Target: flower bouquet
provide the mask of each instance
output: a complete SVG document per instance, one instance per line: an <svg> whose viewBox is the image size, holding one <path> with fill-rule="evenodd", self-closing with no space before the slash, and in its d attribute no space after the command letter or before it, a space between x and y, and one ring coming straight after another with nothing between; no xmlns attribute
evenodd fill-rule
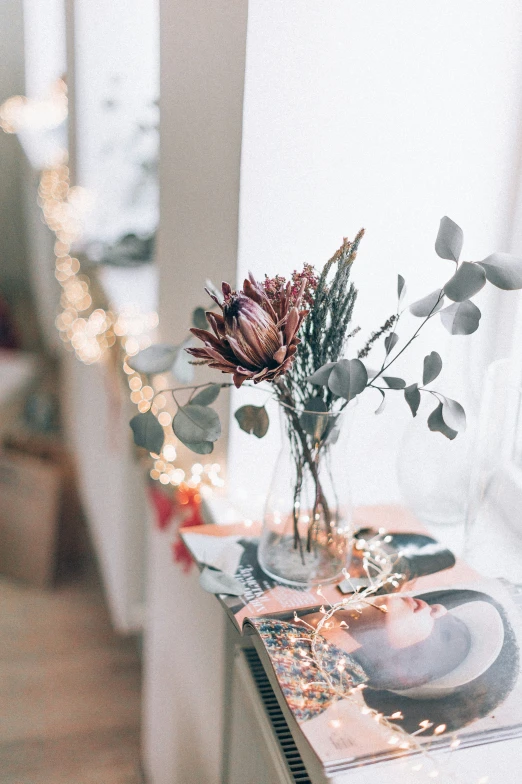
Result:
<svg viewBox="0 0 522 784"><path fill-rule="evenodd" d="M396 311L376 330L350 359L343 357L359 330L351 325L357 293L350 275L364 233L362 229L352 241L346 240L319 272L307 263L288 280L280 276L259 281L251 274L238 291L223 282L221 292L209 284L206 290L215 305L202 316L201 308L195 311L192 333L200 345L152 346L127 362L135 371L150 374L167 372L183 351L192 356L192 364L204 364L231 377L231 381L185 387L190 393L186 404L178 403L179 388L171 390L177 409L172 422L175 437L197 454L210 454L221 433L219 417L211 405L224 387L249 385L270 391L282 411L283 445L266 506L264 530L259 549L259 560L266 573L291 585L306 585L336 579L348 562L352 537L351 512L347 478L348 453L344 444L347 422L360 394L371 388L382 398L376 413L382 413L389 393L400 393L415 418L423 394L432 397L435 405L427 420L428 428L452 440L466 426L464 407L431 386L442 369L442 358L434 350L424 358L422 378L409 383L389 370L429 321L438 315L450 334L469 335L477 330L482 313L472 299L488 282L505 291L522 288L522 261L504 253L495 253L479 262L459 261L464 238L461 228L446 216L441 221L435 244L437 256L455 263L454 273L444 285L408 307L411 314L421 320L414 332L401 342L398 329L404 309L405 280L398 275ZM165 432L152 411L136 415L131 421L136 444L160 455ZM243 405L234 414L241 429L260 438L267 433L270 418L264 405ZM378 370L369 371L363 360L382 341L382 356Z"/></svg>

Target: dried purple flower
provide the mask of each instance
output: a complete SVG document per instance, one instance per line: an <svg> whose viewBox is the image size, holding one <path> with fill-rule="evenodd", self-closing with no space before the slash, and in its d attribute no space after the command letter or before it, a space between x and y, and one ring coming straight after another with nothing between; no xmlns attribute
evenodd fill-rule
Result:
<svg viewBox="0 0 522 784"><path fill-rule="evenodd" d="M304 280L298 292L293 291L291 282L269 298L262 285L258 284L251 273L240 291L233 291L228 283L222 283L224 301L220 303L217 296L206 290L221 309L222 313L206 312L206 318L213 332L195 328L190 331L204 343L204 347L187 349L188 353L203 361L211 367L232 375L235 386L239 388L245 380L252 380L256 383L275 380L290 368L300 340L297 336L302 321L308 315L308 310L299 310L306 284Z"/></svg>

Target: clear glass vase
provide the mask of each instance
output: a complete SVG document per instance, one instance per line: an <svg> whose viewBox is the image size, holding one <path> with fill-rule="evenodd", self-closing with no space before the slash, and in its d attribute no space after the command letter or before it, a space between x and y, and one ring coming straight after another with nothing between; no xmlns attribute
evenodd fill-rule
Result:
<svg viewBox="0 0 522 784"><path fill-rule="evenodd" d="M266 503L263 529L258 552L259 563L266 574L285 584L302 587L330 582L340 577L343 569L349 565L353 535L351 494L349 481L350 461L347 445L355 400L341 414L296 412L282 409L282 447L274 468L273 476Z"/></svg>
<svg viewBox="0 0 522 784"><path fill-rule="evenodd" d="M405 428L398 455L397 472L399 487L406 506L411 509L419 520L429 528L435 526L463 526L466 518L469 500L469 490L473 461L473 450L475 435L475 417L466 409L468 425L466 431L460 434L453 440L448 440L443 434L430 432L426 424L429 413L433 406L431 401L425 400L417 416Z"/></svg>
<svg viewBox="0 0 522 784"><path fill-rule="evenodd" d="M516 602L522 609L522 528L520 512L522 497L522 386L520 382L520 362L516 354L513 359L503 359L493 362L485 373L476 440L463 555L468 564L487 577L498 579L516 595Z"/></svg>

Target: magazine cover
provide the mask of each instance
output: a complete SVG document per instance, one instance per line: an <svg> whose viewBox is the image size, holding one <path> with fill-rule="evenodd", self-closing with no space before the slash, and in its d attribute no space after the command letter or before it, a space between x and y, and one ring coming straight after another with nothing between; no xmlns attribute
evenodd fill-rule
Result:
<svg viewBox="0 0 522 784"><path fill-rule="evenodd" d="M355 547L347 581L307 591L279 585L263 574L256 562L257 530L254 524L246 533L244 526L203 526L183 532L184 539L198 561L233 573L244 588L243 596L220 597L240 629L257 634L288 706L326 772L337 772L359 763L380 761L400 753L400 735L393 746L393 738L374 717L389 717L409 735L433 749L454 744L470 745L522 735L522 681L520 675L520 614L508 585L482 577L430 536L402 509L380 507L358 510L358 537L368 538L385 529L385 547L392 556L397 577L369 601L354 604L354 598L366 586L360 551ZM324 616L333 605L337 608L324 623Z"/></svg>

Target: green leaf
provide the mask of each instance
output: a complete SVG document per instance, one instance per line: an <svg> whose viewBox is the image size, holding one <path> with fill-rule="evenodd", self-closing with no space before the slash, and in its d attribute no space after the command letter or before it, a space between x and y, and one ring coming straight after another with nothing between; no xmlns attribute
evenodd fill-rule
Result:
<svg viewBox="0 0 522 784"><path fill-rule="evenodd" d="M437 378L441 371L442 367L442 360L440 356L437 352L433 351L428 355L424 357L423 377L423 385L427 385Z"/></svg>
<svg viewBox="0 0 522 784"><path fill-rule="evenodd" d="M262 438L268 430L269 426L269 419L268 414L264 406L245 405L239 408L234 415L241 429L246 432L254 435L258 438Z"/></svg>
<svg viewBox="0 0 522 784"><path fill-rule="evenodd" d="M478 329L481 316L480 310L474 303L469 300L465 300L464 302L452 304L441 311L440 316L443 324L450 334L457 335L468 335L473 333Z"/></svg>
<svg viewBox="0 0 522 784"><path fill-rule="evenodd" d="M461 253L463 242L463 231L457 224L445 215L441 220L438 233L435 244L435 250L439 257L457 262Z"/></svg>
<svg viewBox="0 0 522 784"><path fill-rule="evenodd" d="M401 303L405 295L406 291L406 287L405 280L403 276L399 274L398 277L398 283L397 287L398 299L399 303Z"/></svg>
<svg viewBox="0 0 522 784"><path fill-rule="evenodd" d="M414 384L407 386L404 390L404 395L405 399L409 406L413 417L417 416L418 409L421 401L421 397L418 386L415 382Z"/></svg>
<svg viewBox="0 0 522 784"><path fill-rule="evenodd" d="M300 415L300 422L305 432L312 436L315 442L320 441L327 429L330 417L325 415L328 409L324 401L320 398L315 397L307 400L304 407L307 410ZM317 415L313 413L308 413L312 411L317 412Z"/></svg>
<svg viewBox="0 0 522 784"><path fill-rule="evenodd" d="M389 354L393 349L399 340L399 336L394 332L387 336L384 341L385 345L386 353Z"/></svg>
<svg viewBox="0 0 522 784"><path fill-rule="evenodd" d="M136 414L130 421L130 426L133 432L134 441L137 446L142 447L149 451L159 455L163 447L164 439L164 432L162 427L150 410L149 412Z"/></svg>
<svg viewBox="0 0 522 784"><path fill-rule="evenodd" d="M495 253L480 262L480 266L484 268L487 279L494 285L499 288L505 290L514 290L522 288L522 259L518 258L506 253Z"/></svg>
<svg viewBox="0 0 522 784"><path fill-rule="evenodd" d="M221 390L221 385L217 384L211 384L204 388L195 395L189 403L188 405L196 405L207 406L213 403L219 395Z"/></svg>
<svg viewBox="0 0 522 784"><path fill-rule="evenodd" d="M234 577L224 572L206 566L200 574L199 579L200 586L206 591L213 594L219 595L223 594L227 595L240 596L244 595L244 586Z"/></svg>
<svg viewBox="0 0 522 784"><path fill-rule="evenodd" d="M417 317L425 318L431 314L436 312L442 308L444 303L443 297L441 297L442 289L437 289L437 290L412 304L409 309L411 314Z"/></svg>
<svg viewBox="0 0 522 784"><path fill-rule="evenodd" d="M187 405L179 408L172 422L174 433L185 445L196 444L207 441L214 442L221 436L221 426L218 414L212 409L205 406L197 405Z"/></svg>
<svg viewBox="0 0 522 784"><path fill-rule="evenodd" d="M191 363L193 360L191 356L184 350L195 343L190 337L182 344L172 367L171 371L181 384L189 384L193 381L194 375L194 367Z"/></svg>
<svg viewBox="0 0 522 784"><path fill-rule="evenodd" d="M434 432L440 432L449 439L452 440L457 436L457 431L453 430L446 425L442 416L442 409L443 407L441 401L429 416L427 421L429 429Z"/></svg>
<svg viewBox="0 0 522 784"><path fill-rule="evenodd" d="M379 389L379 393L380 392L382 396L382 400L380 404L374 413L377 415L381 414L384 410L386 405L386 399L384 391L383 391Z"/></svg>
<svg viewBox="0 0 522 784"><path fill-rule="evenodd" d="M463 262L449 281L444 285L444 293L450 299L456 302L461 302L473 296L485 286L486 282L486 274L484 268L478 264L467 262Z"/></svg>
<svg viewBox="0 0 522 784"><path fill-rule="evenodd" d="M328 387L337 397L342 397L349 401L354 398L365 389L368 379L367 371L364 365L360 360L356 359L349 360L344 359L337 362L331 372L328 381Z"/></svg>
<svg viewBox="0 0 522 784"><path fill-rule="evenodd" d="M402 389L406 386L406 382L401 378L397 377L383 376L383 379L391 389Z"/></svg>
<svg viewBox="0 0 522 784"><path fill-rule="evenodd" d="M214 445L211 441L203 441L201 442L185 442L184 445L189 449L194 452L198 454L203 454L205 455L213 453Z"/></svg>
<svg viewBox="0 0 522 784"><path fill-rule="evenodd" d="M139 373L148 374L164 373L170 371L179 351L179 347L168 344L155 344L141 351L135 356L127 360L127 364L134 370Z"/></svg>
<svg viewBox="0 0 522 784"><path fill-rule="evenodd" d="M461 404L451 398L442 397L442 416L447 426L451 429L457 432L465 431L466 427L466 417L464 409Z"/></svg>
<svg viewBox="0 0 522 784"><path fill-rule="evenodd" d="M306 379L309 383L320 386L327 386L330 375L332 371L336 364L335 362L331 362L325 364L317 370L310 376Z"/></svg>
<svg viewBox="0 0 522 784"><path fill-rule="evenodd" d="M202 307L198 307L193 310L192 315L192 323L194 327L201 329L208 329L208 324L207 319L205 313L205 309Z"/></svg>

